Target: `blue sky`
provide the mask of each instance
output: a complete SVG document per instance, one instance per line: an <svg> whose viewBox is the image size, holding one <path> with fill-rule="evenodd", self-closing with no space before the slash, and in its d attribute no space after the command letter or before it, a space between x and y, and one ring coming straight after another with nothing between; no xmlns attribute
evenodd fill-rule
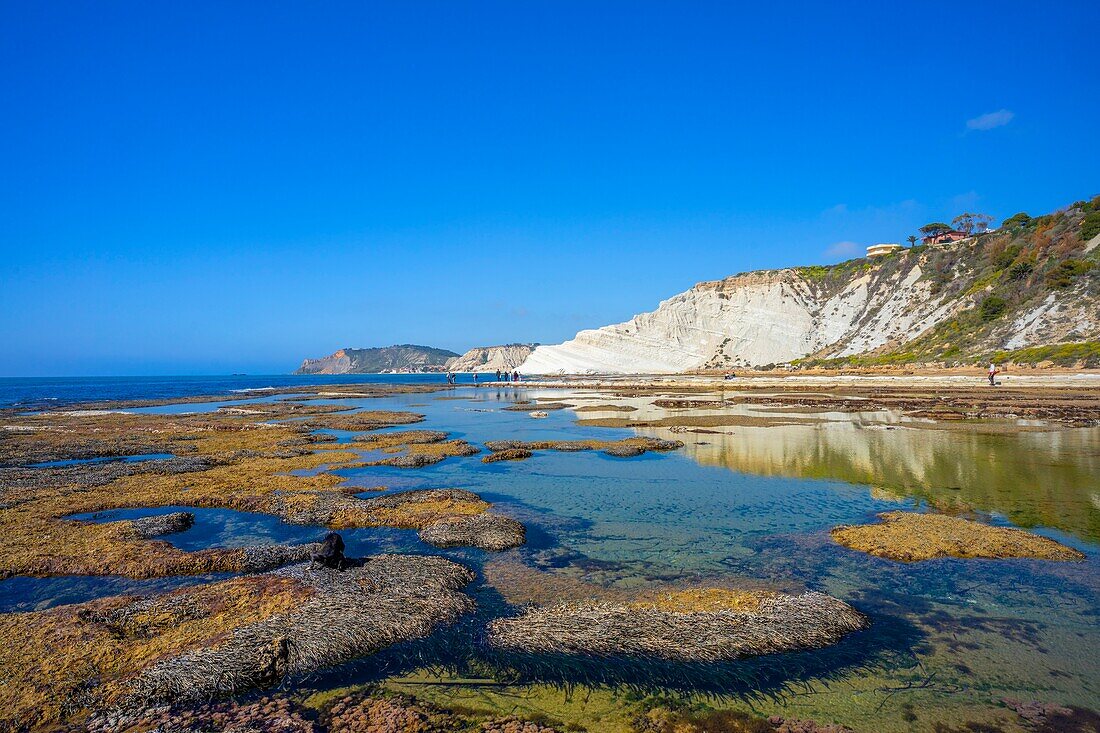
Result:
<svg viewBox="0 0 1100 733"><path fill-rule="evenodd" d="M436 3L28 2L0 1L0 375L282 372L341 347L411 342L451 348L517 341L559 342L583 328L624 320L701 281L746 270L843 260L871 242L901 240L921 224L973 209L1002 218L1023 209L1038 214L1100 192L1100 79L1094 57L1100 5L1092 3L763 3Z"/></svg>

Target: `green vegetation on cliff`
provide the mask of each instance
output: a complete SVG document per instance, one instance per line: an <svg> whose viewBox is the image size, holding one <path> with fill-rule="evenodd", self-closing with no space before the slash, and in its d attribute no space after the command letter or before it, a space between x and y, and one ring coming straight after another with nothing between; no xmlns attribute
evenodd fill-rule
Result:
<svg viewBox="0 0 1100 733"><path fill-rule="evenodd" d="M910 266L915 256L932 294L948 303L958 301L952 315L913 339L872 352L836 358L806 358L795 361L796 366L830 368L886 366L919 362L971 363L993 359L998 362L1032 363L1047 362L1069 366L1100 366L1100 355L1093 325L1077 320L1052 303L1076 305L1100 302L1100 247L1088 248L1088 242L1100 232L1100 195L1088 201L1079 201L1061 211L1033 218L1022 212L1006 219L1001 228L954 244L919 246L874 261L874 266L883 269ZM1027 348L1014 348L1006 335L1021 318L1025 325L1034 314L1044 312L1045 320L1063 319L1059 343ZM811 282L823 283L852 274L854 264L868 260L855 260L828 267L800 268L799 273Z"/></svg>

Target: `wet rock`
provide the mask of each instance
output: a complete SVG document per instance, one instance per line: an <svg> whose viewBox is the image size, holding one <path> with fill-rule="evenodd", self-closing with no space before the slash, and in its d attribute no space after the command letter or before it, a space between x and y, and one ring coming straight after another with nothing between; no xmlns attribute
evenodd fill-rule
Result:
<svg viewBox="0 0 1100 733"><path fill-rule="evenodd" d="M523 460L531 457L533 454L531 450L524 448L502 448L481 459L483 463L490 463L499 461L518 460Z"/></svg>
<svg viewBox="0 0 1100 733"><path fill-rule="evenodd" d="M786 719L779 716L771 716L768 721L776 733L854 733L851 729L839 724L819 724L811 720Z"/></svg>
<svg viewBox="0 0 1100 733"><path fill-rule="evenodd" d="M590 439L584 440L512 441L507 440L486 442L485 446L495 453L507 450L552 450L560 452L578 452L592 450L598 450L610 455L624 457L636 456L648 451L669 451L683 447L683 441L662 439L647 437L636 437L615 441Z"/></svg>
<svg viewBox="0 0 1100 733"><path fill-rule="evenodd" d="M508 717L482 723L479 729L480 733L557 733L557 729L530 721L526 721L514 716Z"/></svg>
<svg viewBox="0 0 1100 733"><path fill-rule="evenodd" d="M320 549L311 555L312 561L330 569L342 570L347 567L348 562L344 554L345 544L341 536L335 532L330 532L321 544Z"/></svg>
<svg viewBox="0 0 1100 733"><path fill-rule="evenodd" d="M417 468L433 464L442 461L441 457L423 454L411 454L392 457L376 462L380 465L384 465L405 468Z"/></svg>
<svg viewBox="0 0 1100 733"><path fill-rule="evenodd" d="M843 546L888 559L907 562L944 557L1001 559L1006 558L1032 558L1052 560L1083 560L1085 555L1054 540L1019 529L993 526L958 517L895 511L881 514L879 524L838 526L831 531L832 538Z"/></svg>
<svg viewBox="0 0 1100 733"><path fill-rule="evenodd" d="M612 446L607 448L602 451L605 455L616 457L632 457L640 455L646 452L645 448L635 445L623 445L621 446Z"/></svg>
<svg viewBox="0 0 1100 733"><path fill-rule="evenodd" d="M164 706L147 711L141 722L143 728L169 733L207 733L211 731L231 731L237 733L318 733L318 728L294 705L286 698L263 697L252 703L244 704L235 702L209 703L192 707L176 707ZM92 733L112 733L123 727L123 720L106 716L93 716L86 729Z"/></svg>
<svg viewBox="0 0 1100 733"><path fill-rule="evenodd" d="M813 592L797 595L764 594L752 610L674 612L642 604L570 603L529 610L517 617L495 620L488 625L488 643L496 649L529 653L577 655L595 657L644 657L686 662L718 662L765 654L820 648L838 642L843 636L869 626L868 619L850 606L825 594Z"/></svg>
<svg viewBox="0 0 1100 733"><path fill-rule="evenodd" d="M193 526L196 516L190 512L174 512L168 514L146 517L130 521L130 528L138 539L147 539L185 531Z"/></svg>
<svg viewBox="0 0 1100 733"><path fill-rule="evenodd" d="M437 522L420 531L419 536L421 540L438 547L471 546L493 551L500 551L520 546L525 542L525 528L521 523L513 519L495 514L484 513L476 515L456 518Z"/></svg>
<svg viewBox="0 0 1100 733"><path fill-rule="evenodd" d="M309 560L313 554L321 548L319 542L299 545L255 545L239 548L241 558L237 566L238 572L265 572L289 564Z"/></svg>

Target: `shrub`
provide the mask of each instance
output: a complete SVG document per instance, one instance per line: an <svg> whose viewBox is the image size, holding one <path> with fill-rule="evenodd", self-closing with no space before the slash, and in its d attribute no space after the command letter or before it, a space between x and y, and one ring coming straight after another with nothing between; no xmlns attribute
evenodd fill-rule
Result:
<svg viewBox="0 0 1100 733"><path fill-rule="evenodd" d="M1009 269L1009 277L1013 280L1023 280L1027 278L1034 269L1034 265L1032 261L1028 260L1023 260L1012 265Z"/></svg>
<svg viewBox="0 0 1100 733"><path fill-rule="evenodd" d="M1083 220L1081 228L1081 236L1084 241L1088 241L1100 233L1100 211L1092 211Z"/></svg>
<svg viewBox="0 0 1100 733"><path fill-rule="evenodd" d="M1007 247L999 253L994 256L991 263L996 269L1001 270L1010 266L1015 260L1021 252L1021 245L1014 244Z"/></svg>
<svg viewBox="0 0 1100 733"><path fill-rule="evenodd" d="M1020 212L1006 219L1002 223L1002 227L1011 229L1020 226L1025 225L1032 219L1026 212Z"/></svg>
<svg viewBox="0 0 1100 733"><path fill-rule="evenodd" d="M992 295L983 300L979 307L980 318L984 321L990 321L995 319L1004 313L1007 308L1007 301L998 296Z"/></svg>
<svg viewBox="0 0 1100 733"><path fill-rule="evenodd" d="M1047 274L1047 282L1050 287L1055 288L1064 288L1069 287L1072 283L1073 279L1088 272L1092 267L1092 263L1087 261L1072 259L1068 259L1061 262Z"/></svg>

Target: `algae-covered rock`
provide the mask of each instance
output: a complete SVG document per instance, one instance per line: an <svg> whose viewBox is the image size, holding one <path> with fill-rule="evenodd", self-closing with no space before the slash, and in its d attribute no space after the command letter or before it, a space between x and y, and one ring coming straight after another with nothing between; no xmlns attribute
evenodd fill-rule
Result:
<svg viewBox="0 0 1100 733"><path fill-rule="evenodd" d="M278 683L284 678L306 674L370 654L397 642L426 637L438 626L473 610L473 601L460 590L475 577L468 568L439 557L386 555L369 558L362 566L339 571L311 565L296 565L274 573L298 582L313 591L306 601L286 612L236 630L219 644L200 647L158 662L138 674L128 685L129 700L143 704L160 701L201 700Z"/></svg>
<svg viewBox="0 0 1100 733"><path fill-rule="evenodd" d="M796 595L761 593L752 604L746 604L744 594L737 594L738 603L729 609L700 611L667 610L656 603L621 604L585 602L529 609L518 617L494 620L488 627L488 643L495 649L525 653L574 655L596 657L642 657L684 662L719 662L759 655L825 647L870 624L865 616L842 601L818 592Z"/></svg>
<svg viewBox="0 0 1100 733"><path fill-rule="evenodd" d="M834 528L830 534L836 542L846 547L887 559L909 562L945 557L998 559L1013 558L1031 558L1051 560L1080 560L1085 558L1081 552L1048 538L1015 528L993 526L958 517L895 511L880 514L881 523L862 525L845 525Z"/></svg>
<svg viewBox="0 0 1100 733"><path fill-rule="evenodd" d="M142 539L148 539L169 534L185 531L193 526L196 516L190 512L174 512L168 514L146 517L130 521L131 529L136 537Z"/></svg>
<svg viewBox="0 0 1100 733"><path fill-rule="evenodd" d="M499 461L524 460L531 457L533 454L531 450L524 448L504 448L482 458L482 463L490 463Z"/></svg>
<svg viewBox="0 0 1100 733"><path fill-rule="evenodd" d="M529 456L531 452L538 450L550 450L561 452L601 451L608 455L620 457L631 457L640 455L648 451L669 451L684 447L682 441L647 437L634 437L617 440L605 440L593 439L571 440L520 441L512 440L489 441L484 444L493 454L483 459L484 462L515 459ZM494 456L508 451L499 458ZM528 454L523 455L522 450Z"/></svg>
<svg viewBox="0 0 1100 733"><path fill-rule="evenodd" d="M522 545L525 541L525 528L519 521L496 514L485 513L439 521L420 531L419 536L421 540L438 547L471 546L494 551L501 551Z"/></svg>

